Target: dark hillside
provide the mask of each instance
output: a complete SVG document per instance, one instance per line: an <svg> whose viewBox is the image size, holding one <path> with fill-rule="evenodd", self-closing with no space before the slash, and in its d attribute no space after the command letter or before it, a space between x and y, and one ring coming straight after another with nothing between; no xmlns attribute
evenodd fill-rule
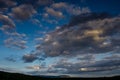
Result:
<svg viewBox="0 0 120 80"><path fill-rule="evenodd" d="M37 80L50 79L56 78L56 77L52 76L54 77L50 76L51 77L47 76L42 76L44 77L40 76L33 76L25 75L17 73L13 73L1 72L0 70L0 80ZM120 76L116 76L114 77L110 77L96 78L80 78L78 79L85 80L90 80L88 79L92 80L90 79L95 80L99 80L103 79L108 80L116 80L117 79L118 80L120 77ZM69 76L65 77L67 76L58 76L57 78L63 80L62 79L62 78L66 78L71 80L72 77L67 77Z"/></svg>

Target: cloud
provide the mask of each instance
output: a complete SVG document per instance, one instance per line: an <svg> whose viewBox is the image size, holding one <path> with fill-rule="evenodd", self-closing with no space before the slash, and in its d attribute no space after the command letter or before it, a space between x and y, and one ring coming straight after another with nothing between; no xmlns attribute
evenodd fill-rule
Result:
<svg viewBox="0 0 120 80"><path fill-rule="evenodd" d="M6 14L4 13L8 12L9 8L13 7L17 5L17 2L16 2L12 0L0 0L0 13Z"/></svg>
<svg viewBox="0 0 120 80"><path fill-rule="evenodd" d="M107 60L105 59L110 60L120 60L120 55L118 54L114 54L111 56L106 57L103 59Z"/></svg>
<svg viewBox="0 0 120 80"><path fill-rule="evenodd" d="M0 0L2 1L7 5L5 6L12 7L17 5L18 4L14 1L10 0L3 1L5 0Z"/></svg>
<svg viewBox="0 0 120 80"><path fill-rule="evenodd" d="M13 68L10 68L6 66L2 67L0 67L0 71L13 73L20 73L22 71L19 71Z"/></svg>
<svg viewBox="0 0 120 80"><path fill-rule="evenodd" d="M40 62L44 61L47 57L41 52L43 51L32 50L34 51L32 51L29 53L22 56L22 60L26 63L31 63L37 60L41 61Z"/></svg>
<svg viewBox="0 0 120 80"><path fill-rule="evenodd" d="M41 20L36 19L32 19L31 22L36 25L41 26L42 25L40 21Z"/></svg>
<svg viewBox="0 0 120 80"><path fill-rule="evenodd" d="M91 67L102 67L100 68L105 67L108 67L109 70L109 67L113 67L117 66L115 67L119 66L120 68L120 61L119 63L120 59L119 60L115 59L117 60L114 60L110 59L112 60L107 60L95 61L97 62L90 65L88 66ZM103 68L103 69L104 69L105 68Z"/></svg>
<svg viewBox="0 0 120 80"><path fill-rule="evenodd" d="M67 8L68 6L68 4L64 2L61 2L57 3L53 3L51 6L54 8L60 9L61 8Z"/></svg>
<svg viewBox="0 0 120 80"><path fill-rule="evenodd" d="M23 39L26 39L24 37L26 36L24 34L12 33L8 34L12 37L9 37L5 40L4 41L5 46L10 47L8 48L13 48L24 49L28 47L26 45L27 41Z"/></svg>
<svg viewBox="0 0 120 80"><path fill-rule="evenodd" d="M12 56L8 56L10 57L6 57L5 60L12 62L16 62L16 59Z"/></svg>
<svg viewBox="0 0 120 80"><path fill-rule="evenodd" d="M8 16L0 14L0 21L1 21L3 25L7 25L12 28L16 27L15 26L15 22L14 24L13 20L11 20Z"/></svg>
<svg viewBox="0 0 120 80"><path fill-rule="evenodd" d="M54 3L49 6L51 7L46 7L45 9L46 13L43 14L44 19L45 18L49 18L47 17L51 16L59 18L64 18L65 16L65 14L70 15L77 15L85 13L89 13L91 11L86 7L81 8L75 5L69 4L64 2L60 2L58 3Z"/></svg>
<svg viewBox="0 0 120 80"><path fill-rule="evenodd" d="M73 26L78 24L83 23L94 20L102 19L112 17L107 13L86 13L78 15L72 17L68 25L69 26Z"/></svg>
<svg viewBox="0 0 120 80"><path fill-rule="evenodd" d="M15 31L15 28L12 27L8 25L3 25L0 29L2 31L4 32L2 33L9 34Z"/></svg>
<svg viewBox="0 0 120 80"><path fill-rule="evenodd" d="M29 63L34 61L38 59L38 57L34 54L26 54L22 57L22 61L23 59L25 63Z"/></svg>
<svg viewBox="0 0 120 80"><path fill-rule="evenodd" d="M63 26L63 28L56 30L46 35L41 44L36 44L41 46L41 48L39 49L38 47L37 50L42 50L43 50L47 56L51 57L64 56L74 56L82 54L86 54L90 53L95 54L105 53L118 50L116 51L120 52L119 49L120 43L118 38L113 38L113 36L119 33L119 28L120 19L119 17L109 18L104 18L107 16L103 16L100 14L96 14L99 16L94 16L94 14L90 14L91 15L95 17L85 17L85 21L84 19L78 20L78 22L72 26ZM86 16L90 15L89 14L87 15L86 13ZM116 36L117 37L120 35ZM70 23L72 23L71 21Z"/></svg>
<svg viewBox="0 0 120 80"><path fill-rule="evenodd" d="M55 9L46 7L45 9L47 13L54 17L63 18L64 17L62 12L54 10Z"/></svg>
<svg viewBox="0 0 120 80"><path fill-rule="evenodd" d="M26 35L25 34L21 34L17 32L16 31L16 26L12 19L11 20L8 16L1 14L0 15L0 20L2 24L1 29L0 27L1 32L2 30L4 34L5 34L6 38L4 41L5 46L9 47L10 48L14 48L23 49L27 48L26 44L26 40L24 39L26 39Z"/></svg>
<svg viewBox="0 0 120 80"><path fill-rule="evenodd" d="M52 4L54 1L52 0L38 0L37 3L38 5L43 6Z"/></svg>
<svg viewBox="0 0 120 80"><path fill-rule="evenodd" d="M72 4L69 4L64 2L60 2L58 3L54 3L50 6L55 9L60 9L64 10L69 14L73 15L77 15L85 13L90 13L91 12L89 8L85 7L82 8Z"/></svg>
<svg viewBox="0 0 120 80"><path fill-rule="evenodd" d="M0 8L5 8L15 6L17 3L12 0L8 0L4 1L5 0L0 0Z"/></svg>
<svg viewBox="0 0 120 80"><path fill-rule="evenodd" d="M81 61L77 62L63 61L56 62L58 63L52 65L52 69L48 69L48 72L53 73L57 73L72 74L77 74L86 73L90 72L88 73L92 72L90 73L97 72L98 73L106 71L110 72L112 70L118 70L120 67L120 61L119 63L120 60L98 60L100 61L96 61L92 62L94 61L90 61L86 62L88 61L84 62Z"/></svg>
<svg viewBox="0 0 120 80"><path fill-rule="evenodd" d="M73 15L77 15L86 13L90 13L91 12L89 8L88 7L84 7L82 8L74 6L71 6L66 9L68 13L72 14Z"/></svg>
<svg viewBox="0 0 120 80"><path fill-rule="evenodd" d="M27 36L27 35L23 33L22 34L15 32L10 33L12 34L7 34L11 36L21 38L19 39L24 38L24 40Z"/></svg>
<svg viewBox="0 0 120 80"><path fill-rule="evenodd" d="M34 13L35 15L37 13L35 9L34 9L32 5L27 4L23 4L17 7L12 8L12 13L10 15L16 19L21 20L26 20L32 17Z"/></svg>
<svg viewBox="0 0 120 80"><path fill-rule="evenodd" d="M37 70L41 69L42 68L38 65L33 65L35 66L27 66L26 69Z"/></svg>
<svg viewBox="0 0 120 80"><path fill-rule="evenodd" d="M85 54L87 55L79 56L78 55L77 60L81 60L90 61L95 59L95 56L91 54Z"/></svg>

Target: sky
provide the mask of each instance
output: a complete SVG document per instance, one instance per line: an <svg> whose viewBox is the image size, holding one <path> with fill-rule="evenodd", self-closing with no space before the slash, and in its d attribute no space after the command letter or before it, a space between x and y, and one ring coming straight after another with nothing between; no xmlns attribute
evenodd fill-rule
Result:
<svg viewBox="0 0 120 80"><path fill-rule="evenodd" d="M73 77L96 77L113 76L120 75L120 18L120 10L119 3L120 5L120 0L0 0L0 71L13 72L21 73L31 75L51 75L55 76L66 75Z"/></svg>

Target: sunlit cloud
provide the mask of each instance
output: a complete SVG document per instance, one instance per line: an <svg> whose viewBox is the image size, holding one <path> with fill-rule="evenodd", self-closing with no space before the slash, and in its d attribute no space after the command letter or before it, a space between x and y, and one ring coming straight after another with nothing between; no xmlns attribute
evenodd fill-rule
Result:
<svg viewBox="0 0 120 80"><path fill-rule="evenodd" d="M15 27L15 24L12 19L11 20L8 16L0 14L0 21L4 24L2 25L7 25L12 28L13 27Z"/></svg>
<svg viewBox="0 0 120 80"><path fill-rule="evenodd" d="M35 70L40 70L42 68L40 66L36 65L34 66L29 66L25 68Z"/></svg>
<svg viewBox="0 0 120 80"><path fill-rule="evenodd" d="M37 13L37 11L32 7L34 6L30 5L25 4L27 5L24 4L22 5L21 5L17 7L12 8L12 13L10 13L10 17L11 16L19 20L25 20L31 18L33 14ZM23 14L23 12L24 12L24 13Z"/></svg>

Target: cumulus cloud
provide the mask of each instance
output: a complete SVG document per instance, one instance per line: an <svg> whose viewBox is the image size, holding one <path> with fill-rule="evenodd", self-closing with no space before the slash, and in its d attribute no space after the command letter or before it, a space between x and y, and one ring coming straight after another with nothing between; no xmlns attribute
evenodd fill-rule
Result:
<svg viewBox="0 0 120 80"><path fill-rule="evenodd" d="M53 3L51 6L54 8L60 9L61 8L67 8L68 4L64 2L60 2L58 3Z"/></svg>
<svg viewBox="0 0 120 80"><path fill-rule="evenodd" d="M2 31L4 32L2 33L9 34L13 32L15 32L15 28L16 28L15 24L12 19L11 20L8 16L0 14L0 21L2 24L0 28L1 32Z"/></svg>
<svg viewBox="0 0 120 80"><path fill-rule="evenodd" d="M119 53L117 54L113 54L110 56L105 57L104 59L111 60L120 60L120 56Z"/></svg>
<svg viewBox="0 0 120 80"><path fill-rule="evenodd" d="M107 13L86 13L88 14L85 13L83 14L77 15L72 17L70 21L68 26L73 26L78 24L83 23L94 20L102 19L112 17Z"/></svg>
<svg viewBox="0 0 120 80"><path fill-rule="evenodd" d="M7 5L5 6L11 7L16 6L17 3L15 1L11 0L5 0L7 1L1 0L2 1Z"/></svg>
<svg viewBox="0 0 120 80"><path fill-rule="evenodd" d="M116 70L120 68L120 61L119 63L120 60L99 60L101 61L96 61L92 62L94 61L90 62L92 61L86 62L81 62L83 61L77 62L71 62L65 61L61 61L53 65L52 66L53 69L51 69L49 70L48 68L48 72L53 73L58 73L62 72L60 73L71 74L77 74L82 73L93 72L97 72L98 73L104 71L108 71L109 72L111 70Z"/></svg>
<svg viewBox="0 0 120 80"><path fill-rule="evenodd" d="M5 40L4 41L5 46L9 47L10 48L16 48L23 49L27 48L26 46L26 42L25 38L26 40L26 35L25 34L21 34L17 32L16 31L16 26L12 19L11 20L8 16L0 14L0 20L2 24L2 26L0 28L1 31L3 31L3 33L7 36Z"/></svg>
<svg viewBox="0 0 120 80"><path fill-rule="evenodd" d="M21 20L26 20L32 17L34 13L35 15L37 12L33 7L32 5L26 4L22 4L22 5L12 8L12 13L10 15L16 19Z"/></svg>
<svg viewBox="0 0 120 80"><path fill-rule="evenodd" d="M96 17L91 18L91 16L88 17L84 20L83 18L83 22L78 20L78 22L72 26L68 26L69 24L67 26L63 26L63 28L54 31L48 34L47 34L42 43L41 45L40 43L41 49L37 48L37 50L43 50L47 56L55 57L56 56L73 56L81 54L86 54L90 53L94 54L105 53L118 50L117 51L119 52L120 44L120 39L116 38L113 38L113 36L119 33L119 29L120 19L119 17L110 18L106 18L106 16L97 15ZM94 16L93 14L92 16ZM116 37L118 37L117 35ZM90 20L91 19L93 20ZM74 23L74 20L73 21Z"/></svg>
<svg viewBox="0 0 120 80"><path fill-rule="evenodd" d="M86 7L84 7L82 8L72 4L70 4L63 2L58 2L60 3L55 3L51 4L49 8L47 6L45 9L46 13L43 14L44 18L49 18L47 17L51 16L59 18L65 18L66 15L64 14L73 15L77 15L85 13L90 13L90 10Z"/></svg>
<svg viewBox="0 0 120 80"><path fill-rule="evenodd" d="M4 41L5 46L9 47L10 48L14 48L23 49L27 48L26 43L28 42L24 39L26 38L25 34L13 33L11 33L7 35L12 37L9 37L5 40Z"/></svg>
<svg viewBox="0 0 120 80"><path fill-rule="evenodd" d="M8 56L10 57L6 57L5 60L12 62L16 62L16 59L12 56Z"/></svg>
<svg viewBox="0 0 120 80"><path fill-rule="evenodd" d="M52 16L60 18L63 18L64 17L62 12L54 10L53 8L47 8L49 7L45 8L46 12Z"/></svg>
<svg viewBox="0 0 120 80"><path fill-rule="evenodd" d="M38 59L38 57L34 54L25 54L22 58L22 60L26 63L32 62Z"/></svg>
<svg viewBox="0 0 120 80"><path fill-rule="evenodd" d="M52 0L38 0L37 3L38 5L43 6L52 4L54 1Z"/></svg>
<svg viewBox="0 0 120 80"><path fill-rule="evenodd" d="M68 9L68 12L74 15L77 15L85 13L90 13L90 12L89 8L85 7L83 8L77 7L73 8L75 7L72 7Z"/></svg>
<svg viewBox="0 0 120 80"><path fill-rule="evenodd" d="M4 32L2 33L8 34L6 35L10 34L15 31L15 28L13 28L8 25L3 25L0 29L2 31Z"/></svg>
<svg viewBox="0 0 120 80"><path fill-rule="evenodd" d="M42 25L40 21L41 20L36 19L32 19L31 22L36 25L41 26Z"/></svg>
<svg viewBox="0 0 120 80"><path fill-rule="evenodd" d="M11 27L11 28L14 27L15 27L15 22L14 24L13 20L11 20L8 16L0 14L0 23L1 21L3 25L7 25Z"/></svg>
<svg viewBox="0 0 120 80"><path fill-rule="evenodd" d="M51 6L52 8L57 9L62 9L66 11L68 13L72 15L77 15L85 13L90 13L91 12L89 8L85 7L82 8L75 5L69 4L64 2L60 2L58 3L53 3Z"/></svg>
<svg viewBox="0 0 120 80"><path fill-rule="evenodd" d="M47 57L41 52L43 51L36 51L34 50L29 53L22 56L22 60L26 63L30 63L36 61L37 60L41 61L40 62L45 60Z"/></svg>
<svg viewBox="0 0 120 80"><path fill-rule="evenodd" d="M15 73L19 73L20 71L19 72L15 69L14 68L4 67L5 68L0 67L0 71L6 72L10 72L11 74L11 72Z"/></svg>
<svg viewBox="0 0 120 80"><path fill-rule="evenodd" d="M0 8L5 8L15 6L17 3L12 0L5 0L7 1L3 0L0 0Z"/></svg>
<svg viewBox="0 0 120 80"><path fill-rule="evenodd" d="M85 55L79 56L78 55L77 60L80 60L91 61L95 59L95 56L91 54L87 54Z"/></svg>
<svg viewBox="0 0 120 80"><path fill-rule="evenodd" d="M38 65L33 65L35 66L27 66L26 69L37 70L41 69L42 68Z"/></svg>
<svg viewBox="0 0 120 80"><path fill-rule="evenodd" d="M17 2L16 2L12 0L0 0L0 13L6 13L9 9L9 8L13 7L17 5Z"/></svg>

